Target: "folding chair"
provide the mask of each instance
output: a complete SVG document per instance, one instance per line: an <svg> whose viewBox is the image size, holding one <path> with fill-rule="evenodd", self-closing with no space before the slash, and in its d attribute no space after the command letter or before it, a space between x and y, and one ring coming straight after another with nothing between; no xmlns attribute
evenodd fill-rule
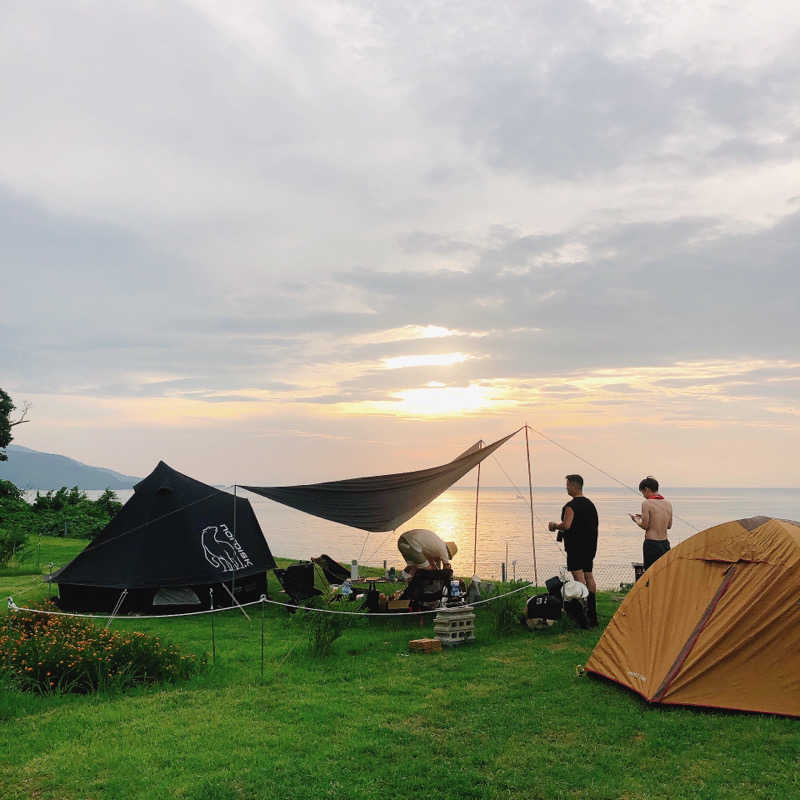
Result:
<svg viewBox="0 0 800 800"><path fill-rule="evenodd" d="M314 586L315 570L314 564L310 562L303 562L294 564L284 569L278 568L274 569L275 576L293 604L298 605L311 598L324 593Z"/></svg>

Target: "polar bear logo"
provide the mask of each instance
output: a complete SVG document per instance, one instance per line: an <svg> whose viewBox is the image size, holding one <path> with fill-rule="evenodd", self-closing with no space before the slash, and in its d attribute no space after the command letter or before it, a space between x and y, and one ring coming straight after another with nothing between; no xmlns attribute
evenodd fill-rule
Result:
<svg viewBox="0 0 800 800"><path fill-rule="evenodd" d="M223 571L233 571L241 569L245 566L245 561L250 561L236 540L225 525L216 526L212 525L203 529L201 536L201 542L206 560L213 566Z"/></svg>

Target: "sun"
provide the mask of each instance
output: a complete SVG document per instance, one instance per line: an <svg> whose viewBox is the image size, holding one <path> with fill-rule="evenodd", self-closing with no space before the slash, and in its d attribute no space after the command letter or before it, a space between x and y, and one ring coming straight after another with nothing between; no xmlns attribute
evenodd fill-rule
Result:
<svg viewBox="0 0 800 800"><path fill-rule="evenodd" d="M424 387L404 390L393 394L396 413L411 416L457 416L483 410L493 405L491 393L488 388L475 384L461 387L430 385Z"/></svg>
<svg viewBox="0 0 800 800"><path fill-rule="evenodd" d="M494 411L515 405L514 401L506 397L507 393L504 387L486 383L472 383L462 386L447 385L438 381L431 381L423 386L412 388L395 390L384 400L367 400L337 404L337 409L340 413L351 414L374 414L413 418L442 418L463 416L479 412Z"/></svg>

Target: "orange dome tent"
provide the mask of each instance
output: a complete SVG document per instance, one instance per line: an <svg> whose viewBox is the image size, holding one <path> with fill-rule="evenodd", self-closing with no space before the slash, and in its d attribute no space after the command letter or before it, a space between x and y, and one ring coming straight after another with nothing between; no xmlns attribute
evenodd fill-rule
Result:
<svg viewBox="0 0 800 800"><path fill-rule="evenodd" d="M800 523L760 516L721 524L699 533L674 548L656 562L632 588L609 623L586 665L587 671L619 683L654 703L710 707L800 716Z"/></svg>

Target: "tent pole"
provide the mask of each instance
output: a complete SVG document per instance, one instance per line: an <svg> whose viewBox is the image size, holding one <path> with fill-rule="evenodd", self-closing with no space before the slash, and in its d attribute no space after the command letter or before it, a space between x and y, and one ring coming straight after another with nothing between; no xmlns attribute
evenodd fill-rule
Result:
<svg viewBox="0 0 800 800"><path fill-rule="evenodd" d="M475 514L474 537L473 575L477 575L477 541L478 519L478 504L479 500L480 478L481 463L479 461L477 469L476 496Z"/></svg>
<svg viewBox="0 0 800 800"><path fill-rule="evenodd" d="M111 613L111 615L107 620L105 627L107 629L110 627L111 623L120 609L128 593L128 589L126 587L122 592L115 605Z"/></svg>
<svg viewBox="0 0 800 800"><path fill-rule="evenodd" d="M234 483L234 496L233 519L233 532L234 538L238 543L237 532L237 485ZM234 563L234 567L232 571L232 588L231 595L235 601L235 579L236 567Z"/></svg>
<svg viewBox="0 0 800 800"><path fill-rule="evenodd" d="M531 531L534 573L534 584L538 587L538 577L536 555L535 545L534 514L532 484L531 461L529 441L528 430L528 426L526 422L525 427L526 450L529 484L530 511L531 515Z"/></svg>
<svg viewBox="0 0 800 800"><path fill-rule="evenodd" d="M215 666L216 660L215 635L214 616L215 618L214 609L213 588L209 586L209 601L211 613L210 616L211 620L211 632L212 654L212 662Z"/></svg>

